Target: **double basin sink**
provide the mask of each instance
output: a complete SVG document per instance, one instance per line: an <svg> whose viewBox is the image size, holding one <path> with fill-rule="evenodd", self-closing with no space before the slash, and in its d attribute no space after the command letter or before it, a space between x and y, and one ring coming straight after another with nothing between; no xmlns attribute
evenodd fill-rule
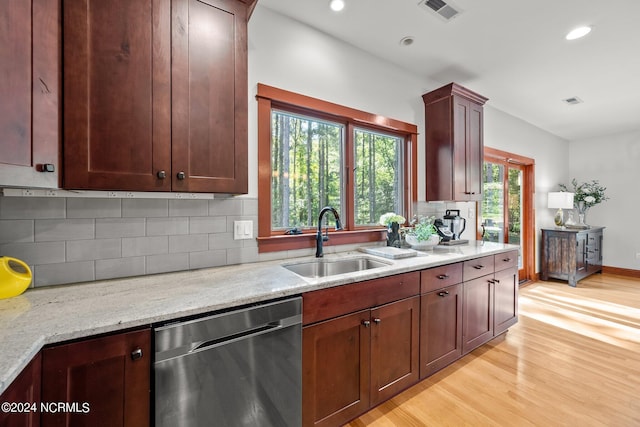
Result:
<svg viewBox="0 0 640 427"><path fill-rule="evenodd" d="M393 264L384 262L367 257L357 257L348 259L328 260L320 258L314 260L282 265L283 267L303 277L310 278L320 278L342 274L350 273L388 266Z"/></svg>

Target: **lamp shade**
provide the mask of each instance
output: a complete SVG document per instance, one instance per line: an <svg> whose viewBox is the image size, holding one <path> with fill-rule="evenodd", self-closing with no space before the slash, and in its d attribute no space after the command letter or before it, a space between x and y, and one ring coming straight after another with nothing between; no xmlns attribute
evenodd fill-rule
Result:
<svg viewBox="0 0 640 427"><path fill-rule="evenodd" d="M573 208L574 204L574 193L566 192L548 192L548 208L561 209L568 209Z"/></svg>

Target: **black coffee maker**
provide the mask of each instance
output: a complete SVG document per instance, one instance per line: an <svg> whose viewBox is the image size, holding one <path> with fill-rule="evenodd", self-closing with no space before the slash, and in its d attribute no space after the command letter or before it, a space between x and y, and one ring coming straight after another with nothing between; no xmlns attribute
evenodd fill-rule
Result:
<svg viewBox="0 0 640 427"><path fill-rule="evenodd" d="M460 210L447 210L442 220L438 219L434 222L434 224L441 238L441 244L446 245L452 245L469 243L467 239L460 239L460 236L466 227L466 219L460 216Z"/></svg>

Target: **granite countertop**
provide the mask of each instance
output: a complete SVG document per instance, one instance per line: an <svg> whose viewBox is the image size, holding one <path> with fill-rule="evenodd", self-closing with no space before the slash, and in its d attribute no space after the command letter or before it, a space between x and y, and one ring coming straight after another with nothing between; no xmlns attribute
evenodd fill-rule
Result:
<svg viewBox="0 0 640 427"><path fill-rule="evenodd" d="M374 257L389 264L384 267L352 273L313 279L303 278L281 266L285 264L315 259L307 257L129 278L28 290L22 295L0 301L0 392L1 394L44 345L136 327L147 326L174 319L303 293L309 291L442 265L516 249L516 245L472 242L468 245L445 247L423 252L413 257L393 260ZM324 256L326 260L368 256L360 252L349 252Z"/></svg>

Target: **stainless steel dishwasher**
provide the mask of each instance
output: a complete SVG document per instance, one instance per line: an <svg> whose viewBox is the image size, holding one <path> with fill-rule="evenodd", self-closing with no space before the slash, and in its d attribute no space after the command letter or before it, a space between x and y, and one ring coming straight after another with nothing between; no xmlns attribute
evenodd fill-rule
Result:
<svg viewBox="0 0 640 427"><path fill-rule="evenodd" d="M301 384L302 334L301 317L302 299L297 297L181 322L169 324L155 328L154 388L155 392L155 427L261 426L301 426Z"/></svg>

